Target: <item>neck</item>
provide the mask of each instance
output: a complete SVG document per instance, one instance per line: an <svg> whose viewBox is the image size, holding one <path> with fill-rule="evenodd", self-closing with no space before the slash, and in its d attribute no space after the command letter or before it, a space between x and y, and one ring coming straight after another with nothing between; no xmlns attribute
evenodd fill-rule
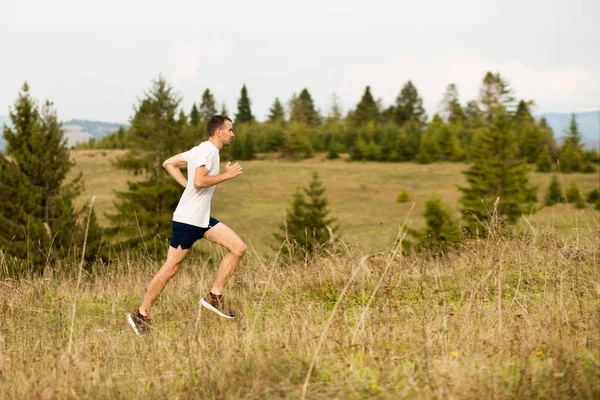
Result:
<svg viewBox="0 0 600 400"><path fill-rule="evenodd" d="M209 137L208 141L210 141L217 149L221 150L223 146L223 145L218 139L215 134L214 136Z"/></svg>

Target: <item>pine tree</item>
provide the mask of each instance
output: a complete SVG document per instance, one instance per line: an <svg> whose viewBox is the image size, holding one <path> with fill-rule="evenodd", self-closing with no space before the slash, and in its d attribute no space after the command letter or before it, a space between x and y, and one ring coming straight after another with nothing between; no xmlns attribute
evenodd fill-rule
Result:
<svg viewBox="0 0 600 400"><path fill-rule="evenodd" d="M290 121L302 123L312 127L315 127L319 125L321 120L320 116L315 107L312 97L306 88L301 91L299 96L294 95L290 101Z"/></svg>
<svg viewBox="0 0 600 400"><path fill-rule="evenodd" d="M529 163L535 163L543 151L543 143L541 130L530 111L530 108L534 105L533 101L526 102L522 99L518 104L516 113L514 117L515 121L515 126L518 142L519 140L519 156L524 159Z"/></svg>
<svg viewBox="0 0 600 400"><path fill-rule="evenodd" d="M511 112L514 101L509 83L498 73L494 74L490 72L487 72L482 82L482 85L480 89L480 101L484 107L488 123L492 122L494 118L502 109L506 112Z"/></svg>
<svg viewBox="0 0 600 400"><path fill-rule="evenodd" d="M422 127L425 125L427 118L423 105L423 101L413 83L409 80L403 87L396 100L396 103L394 109L394 121L400 126L401 126L410 121L418 122Z"/></svg>
<svg viewBox="0 0 600 400"><path fill-rule="evenodd" d="M498 209L498 219L514 224L521 214L530 210L530 205L535 202L536 187L530 185L527 176L529 170L525 162L517 160L518 151L510 118L504 110L499 110L491 124L476 140L475 146L476 150L472 154L470 168L463 172L466 177L468 186L458 188L464 193L461 199L465 219L471 227L478 221L487 221L493 211L496 199L500 198Z"/></svg>
<svg viewBox="0 0 600 400"><path fill-rule="evenodd" d="M194 102L192 109L190 113L190 125L194 128L195 128L199 127L201 120L200 113L195 103Z"/></svg>
<svg viewBox="0 0 600 400"><path fill-rule="evenodd" d="M476 129L485 126L486 122L483 113L479 107L478 103L475 101L469 101L465 109L465 124L468 128L472 129Z"/></svg>
<svg viewBox="0 0 600 400"><path fill-rule="evenodd" d="M155 249L162 254L167 248L160 240L148 240L158 238L164 241L170 235L172 215L183 189L162 169L162 161L184 150L180 124L174 119L181 100L161 74L158 79L152 82L151 88L139 102L131 122L131 137L134 144L127 154L119 160L117 166L135 174L144 173L147 178L140 182L129 182L127 191L117 192L116 213L108 216L114 226L126 236L130 245L144 244L147 250Z"/></svg>
<svg viewBox="0 0 600 400"><path fill-rule="evenodd" d="M464 122L465 118L465 114L460 104L458 90L455 84L451 82L447 87L443 97L442 103L442 107L444 112L444 117L447 122L453 124L459 124Z"/></svg>
<svg viewBox="0 0 600 400"><path fill-rule="evenodd" d="M203 125L207 124L206 123L212 116L217 114L216 102L213 95L207 87L203 93L201 103L199 108L200 120Z"/></svg>
<svg viewBox="0 0 600 400"><path fill-rule="evenodd" d="M285 122L285 111L283 106L279 99L280 98L275 98L273 105L270 109L270 113L268 117L268 122L273 123Z"/></svg>
<svg viewBox="0 0 600 400"><path fill-rule="evenodd" d="M2 194L0 198L0 248L7 256L14 257L18 260L22 260L21 265L14 270L8 271L9 275L17 275L25 270L33 269L41 272L41 265L45 260L43 251L48 251L50 240L41 217L42 213L42 206L39 195L24 173L20 170L16 163L8 160L4 155L0 153L0 190ZM7 263L9 267L14 263Z"/></svg>
<svg viewBox="0 0 600 400"><path fill-rule="evenodd" d="M544 205L551 206L560 202L561 198L563 197L561 191L560 185L558 181L556 176L553 175L551 182L549 186L548 191L544 199Z"/></svg>
<svg viewBox="0 0 600 400"><path fill-rule="evenodd" d="M352 123L357 126L362 126L370 122L379 122L381 119L381 115L379 110L379 106L373 97L370 91L370 87L367 86L361 100L357 105L355 110L353 111L351 119Z"/></svg>
<svg viewBox="0 0 600 400"><path fill-rule="evenodd" d="M585 163L585 155L581 146L581 136L575 116L573 112L569 126L569 129L563 141L559 154L561 172L569 173L570 172L577 172L582 170Z"/></svg>
<svg viewBox="0 0 600 400"><path fill-rule="evenodd" d="M235 121L237 124L248 123L253 122L255 119L251 111L251 101L249 97L247 89L245 83L241 90L240 98L238 101L238 111L235 117Z"/></svg>
<svg viewBox="0 0 600 400"><path fill-rule="evenodd" d="M82 214L74 209L73 201L83 188L81 173L70 182L66 182L66 176L74 164L70 158L61 124L51 102L46 100L40 113L36 100L29 94L29 86L25 82L10 115L14 128L4 127L4 135L7 145L7 153L13 160L8 162L1 154L2 164L3 200L0 204L3 222L12 231L15 244L8 247L7 252L15 257L29 260L34 271L39 272L44 265L38 254L46 251L48 259L58 260L65 257L76 246L80 245L78 231L78 218ZM100 238L91 235L88 242L92 243ZM93 233L97 232L96 226L92 226ZM89 246L87 256L92 257ZM34 247L38 253L33 254ZM11 205L16 200L18 204Z"/></svg>
<svg viewBox="0 0 600 400"><path fill-rule="evenodd" d="M280 233L276 233L275 236L278 240L282 241L287 239L292 244L300 247L307 251L311 251L327 245L331 239L329 229L334 233L338 228L335 219L329 216L328 202L324 195L326 191L319 179L317 171L312 174L312 180L307 188L297 189L294 195L291 210L287 213L285 224L280 226Z"/></svg>

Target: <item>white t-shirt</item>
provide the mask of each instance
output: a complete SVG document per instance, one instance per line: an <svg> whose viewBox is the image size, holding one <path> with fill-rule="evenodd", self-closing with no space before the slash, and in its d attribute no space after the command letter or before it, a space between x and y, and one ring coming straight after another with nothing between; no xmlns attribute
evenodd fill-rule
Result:
<svg viewBox="0 0 600 400"><path fill-rule="evenodd" d="M210 187L198 189L194 187L195 172L197 167L204 166L208 169L208 176L215 176L219 174L219 168L220 160L219 151L215 145L209 141L205 141L186 152L182 153L183 158L187 163L188 178L187 185L181 197L173 217L173 221L184 223L200 227L208 227L209 223L211 199L216 185Z"/></svg>

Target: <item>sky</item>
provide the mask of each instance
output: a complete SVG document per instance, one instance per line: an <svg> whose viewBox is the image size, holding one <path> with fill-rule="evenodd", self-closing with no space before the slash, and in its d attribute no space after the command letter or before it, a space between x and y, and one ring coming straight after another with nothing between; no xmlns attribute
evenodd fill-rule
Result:
<svg viewBox="0 0 600 400"><path fill-rule="evenodd" d="M29 83L34 98L53 101L61 121L77 118L113 122L128 122L137 103L161 73L182 99L181 106L188 114L194 102L199 103L206 87L234 115L242 85L246 83L256 118L264 121L276 96L286 103L306 86L322 113L328 114L335 94L344 111L356 107L367 85L385 107L393 104L403 85L410 79L417 88L430 117L437 111L447 84L456 83L462 103L478 98L480 84L487 71L498 72L508 80L518 99L535 100L534 113L600 111L600 0L540 0L368 1L341 0L259 1L144 0L88 1L21 0L4 2L0 7L0 115L8 115L24 81Z"/></svg>

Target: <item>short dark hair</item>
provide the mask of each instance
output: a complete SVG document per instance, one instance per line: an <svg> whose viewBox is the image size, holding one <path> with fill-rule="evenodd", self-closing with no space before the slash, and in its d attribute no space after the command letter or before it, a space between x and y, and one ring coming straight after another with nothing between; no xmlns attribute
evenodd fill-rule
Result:
<svg viewBox="0 0 600 400"><path fill-rule="evenodd" d="M218 128L222 127L226 120L232 122L232 121L229 117L222 115L212 115L214 116L210 117L207 123L207 132L209 137L213 136L215 132Z"/></svg>

